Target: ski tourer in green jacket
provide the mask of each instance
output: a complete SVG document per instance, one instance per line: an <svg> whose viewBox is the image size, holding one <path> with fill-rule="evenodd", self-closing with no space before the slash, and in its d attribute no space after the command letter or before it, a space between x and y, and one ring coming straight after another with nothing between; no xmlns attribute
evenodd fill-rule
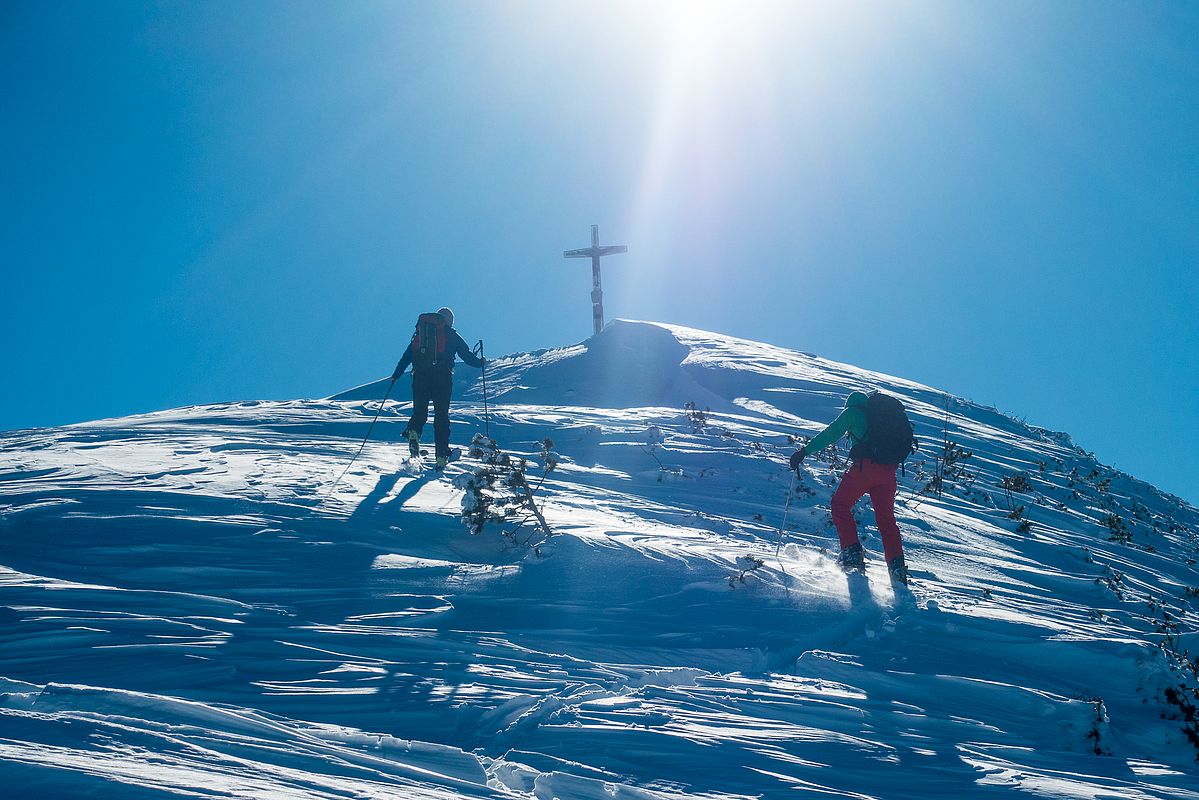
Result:
<svg viewBox="0 0 1199 800"><path fill-rule="evenodd" d="M852 512L853 505L865 494L870 495L890 577L893 583L908 584L908 575L901 536L894 514L895 497L897 492L896 465L872 462L868 457L859 457L844 474L831 500L831 513L841 548L839 561L846 571L865 571L864 553ZM796 470L809 453L817 453L848 433L855 445L866 438L868 395L854 390L847 399L845 408L834 422L792 455L790 463L792 470Z"/></svg>

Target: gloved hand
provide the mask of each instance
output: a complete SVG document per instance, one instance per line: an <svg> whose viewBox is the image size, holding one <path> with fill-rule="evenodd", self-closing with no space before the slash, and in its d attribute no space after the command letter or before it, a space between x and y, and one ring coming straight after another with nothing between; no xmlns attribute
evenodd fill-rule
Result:
<svg viewBox="0 0 1199 800"><path fill-rule="evenodd" d="M801 447L800 449L794 452L790 458L790 469L794 471L798 469L800 465L807 455L806 447Z"/></svg>

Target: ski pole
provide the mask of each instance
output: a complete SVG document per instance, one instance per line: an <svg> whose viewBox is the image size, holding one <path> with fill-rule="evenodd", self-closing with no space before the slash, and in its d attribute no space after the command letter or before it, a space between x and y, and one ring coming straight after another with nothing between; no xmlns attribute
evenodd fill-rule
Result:
<svg viewBox="0 0 1199 800"><path fill-rule="evenodd" d="M779 530L779 538L775 554L776 559L778 559L785 535L785 527L796 485L798 478L798 471L792 471L792 479L784 509L782 521Z"/></svg>
<svg viewBox="0 0 1199 800"><path fill-rule="evenodd" d="M375 424L396 382L396 378L392 378L391 382L370 425L361 445L345 469L339 476L325 496L325 500L331 495L347 472L363 451Z"/></svg>
<svg viewBox="0 0 1199 800"><path fill-rule="evenodd" d="M485 434L490 439L489 428L489 419L488 396L486 373L486 360L484 350L484 342L480 338L478 345L479 355L483 362L482 371L482 377L484 400Z"/></svg>

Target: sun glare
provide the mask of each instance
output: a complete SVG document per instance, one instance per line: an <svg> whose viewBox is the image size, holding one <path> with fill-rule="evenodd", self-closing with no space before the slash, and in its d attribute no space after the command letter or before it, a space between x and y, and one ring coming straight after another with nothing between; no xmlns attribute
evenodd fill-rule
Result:
<svg viewBox="0 0 1199 800"><path fill-rule="evenodd" d="M739 158L738 150L744 129L753 128L769 142L778 126L774 122L775 80L769 69L771 51L777 44L772 33L784 12L784 3L739 3L714 0L652 4L641 22L653 25L658 43L655 68L648 77L657 88L636 199L634 226L662 229L683 197L693 214L705 217L715 225L721 217L725 183L735 178L727 167L729 159ZM716 235L703 218L695 220L697 228Z"/></svg>
<svg viewBox="0 0 1199 800"><path fill-rule="evenodd" d="M630 8L630 23L652 32L653 52L647 58L647 78L654 92L633 213L631 239L687 242L693 253L720 254L727 230L741 214L754 213L743 201L767 195L761 183L777 179L781 165L797 150L819 151L820 141L797 141L796 136L818 137L819 121L811 121L804 111L854 94L853 77L838 69L860 43L857 34L874 23L861 7L853 4L772 0L669 0ZM635 278L641 297L670 290L670 269L644 270ZM724 274L737 265L708 263L708 271ZM689 273L703 273L705 264L687 263Z"/></svg>
<svg viewBox="0 0 1199 800"><path fill-rule="evenodd" d="M669 2L650 7L651 22L658 27L663 56L668 60L668 68L677 72L685 72L697 79L719 79L726 74L731 78L746 77L737 73L736 65L755 56L767 42L771 19L777 20L782 13L779 4L747 2L738 3L721 0L692 0L688 2Z"/></svg>

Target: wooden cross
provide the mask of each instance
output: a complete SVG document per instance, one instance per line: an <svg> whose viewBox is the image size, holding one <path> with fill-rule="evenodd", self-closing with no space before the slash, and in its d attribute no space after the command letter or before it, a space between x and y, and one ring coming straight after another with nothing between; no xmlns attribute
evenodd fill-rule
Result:
<svg viewBox="0 0 1199 800"><path fill-rule="evenodd" d="M600 264L600 258L607 255L627 253L627 246L600 246L598 225L591 225L591 247L580 249L564 251L564 258L581 258L588 257L592 259L593 285L591 295L593 311L594 334L600 333L604 325L603 316Z"/></svg>

